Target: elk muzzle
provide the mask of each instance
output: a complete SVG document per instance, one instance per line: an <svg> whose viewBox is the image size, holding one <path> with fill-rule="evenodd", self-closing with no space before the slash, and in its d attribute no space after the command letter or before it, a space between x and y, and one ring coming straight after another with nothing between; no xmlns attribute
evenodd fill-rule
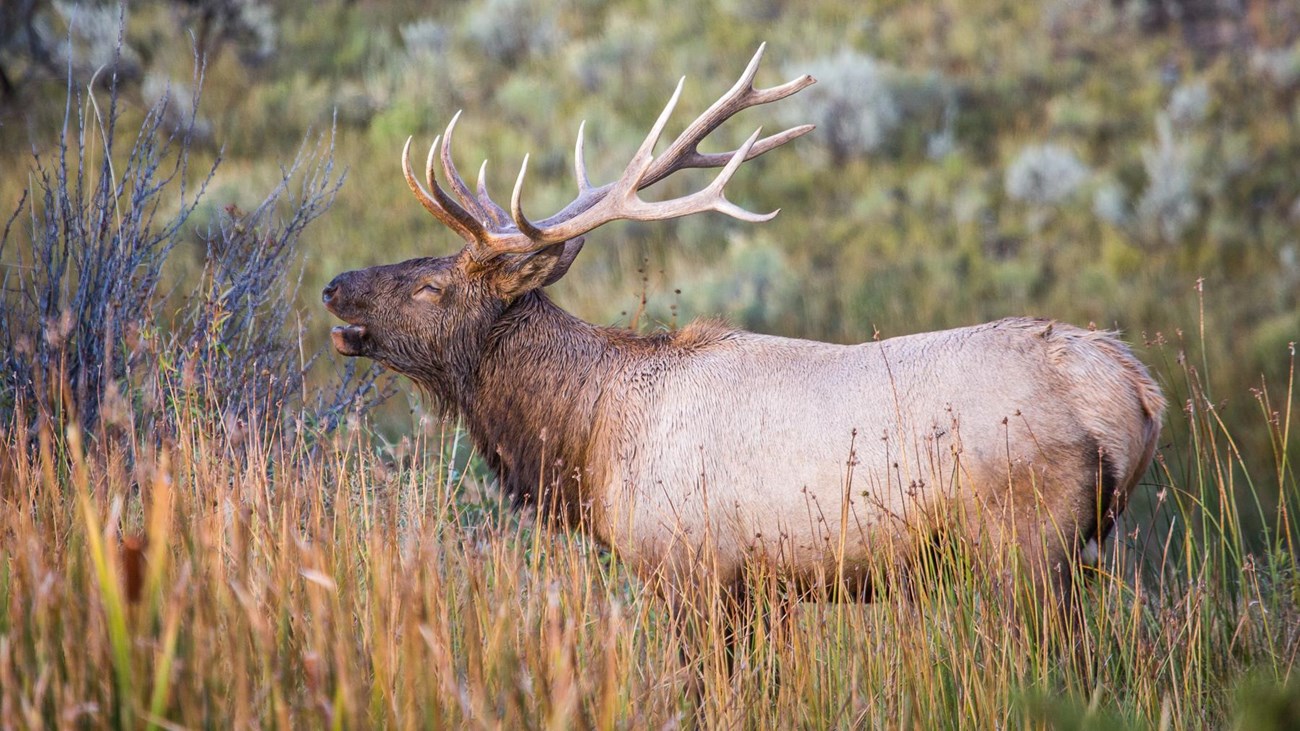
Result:
<svg viewBox="0 0 1300 731"><path fill-rule="evenodd" d="M366 355L367 332L365 327L360 325L347 325L345 326L335 326L331 331L331 338L337 352L346 356L361 356Z"/></svg>
<svg viewBox="0 0 1300 731"><path fill-rule="evenodd" d="M343 320L348 324L331 328L331 339L337 352L346 356L362 356L368 354L368 333L365 326L354 322L346 302L346 298L341 295L341 289L345 289L350 272L335 277L322 291L322 301L328 311Z"/></svg>

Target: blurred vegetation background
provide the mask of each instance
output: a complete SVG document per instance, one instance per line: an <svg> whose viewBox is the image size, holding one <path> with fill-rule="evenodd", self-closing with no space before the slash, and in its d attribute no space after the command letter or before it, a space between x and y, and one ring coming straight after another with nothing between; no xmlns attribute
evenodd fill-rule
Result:
<svg viewBox="0 0 1300 731"><path fill-rule="evenodd" d="M32 182L33 157L57 150L69 73L78 88L103 88L116 73L127 130L164 96L186 101L201 84L202 104L170 103L164 123L193 130L187 174L197 182L220 159L169 263L168 287L200 275L208 243L232 212L257 209L305 141L332 133L334 162L346 175L330 210L306 230L300 247L299 317L289 318L309 352L325 344L331 322L316 300L320 286L343 270L456 250L455 235L437 226L408 194L397 161L408 134L423 147L463 108L456 155L467 174L487 158L494 195L503 200L523 154L532 153L526 209L542 217L572 197L571 146L579 121L588 120L587 162L598 183L619 173L682 74L689 78L669 136L731 84L760 41L770 45L758 82L768 86L808 72L820 82L793 100L748 112L718 133L713 147L738 143L754 128L815 122L814 134L747 166L729 188L732 199L754 210L783 209L773 222L755 227L713 215L666 223L613 225L595 235L570 275L553 289L557 301L590 321L656 327L703 315L723 315L739 326L774 334L853 342L1025 313L1121 330L1137 345L1202 328L1207 341L1186 346L1211 394L1229 396L1225 419L1269 448L1249 388L1286 381L1300 320L1300 8L1287 0L1233 3L1216 0L987 0L668 3L654 0L479 0L441 3L326 0L143 0L129 4L6 0L0 21L0 191L6 218ZM700 182L686 174L649 194L672 195ZM7 273L22 265L20 246L0 252ZM308 380L325 384L335 373L324 367ZM1176 406L1184 395L1166 382Z"/></svg>

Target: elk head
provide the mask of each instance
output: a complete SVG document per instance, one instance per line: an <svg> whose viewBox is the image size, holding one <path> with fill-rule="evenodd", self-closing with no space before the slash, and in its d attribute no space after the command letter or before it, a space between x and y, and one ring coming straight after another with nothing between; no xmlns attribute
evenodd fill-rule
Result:
<svg viewBox="0 0 1300 731"><path fill-rule="evenodd" d="M476 192L462 179L451 158L451 142L459 112L429 150L423 185L411 169L409 138L401 158L407 183L426 210L467 242L452 256L423 258L344 273L333 280L321 294L326 307L348 325L333 328L332 337L337 351L346 356L367 356L409 377L450 406L463 396L494 327L511 306L563 276L583 246L583 234L612 220L664 220L712 210L746 221L766 221L777 213L754 214L727 201L722 190L742 163L811 131L812 125L802 125L762 139L758 130L737 150L723 153L699 153L698 144L724 121L745 108L782 99L815 82L809 75L769 89L754 89L753 82L764 49L761 45L737 83L691 124L656 158L652 152L680 96L684 78L618 181L597 187L588 180L583 155L583 127L579 126L575 155L578 196L554 216L534 222L522 211L522 193L528 159L525 155L507 211L489 197L484 179L486 163L480 169ZM636 193L683 168L723 168L705 189L673 200L646 202ZM439 162L454 198L437 181L436 168Z"/></svg>

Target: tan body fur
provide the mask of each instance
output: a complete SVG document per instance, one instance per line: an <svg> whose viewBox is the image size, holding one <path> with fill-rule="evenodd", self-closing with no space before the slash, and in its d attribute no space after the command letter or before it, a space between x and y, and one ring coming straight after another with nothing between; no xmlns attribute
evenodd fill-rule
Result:
<svg viewBox="0 0 1300 731"><path fill-rule="evenodd" d="M905 561L938 531L1001 549L1013 541L1035 566L1075 559L1088 542L1102 536L1152 458L1164 401L1143 368L1113 335L1024 318L848 346L767 336L696 323L675 334L644 338L580 323L540 297L516 304L529 316L505 317L484 362L483 392L511 394L488 419L512 413L524 432L540 433L536 472L527 468L528 453L485 434L471 408L470 427L484 450L497 455L503 470L531 474L541 506L566 506L563 514L588 520L593 533L648 575L676 581L706 565L725 583L739 578L745 565L758 560L809 586L834 580L860 590L882 562ZM492 381L497 357L508 363L528 353L540 382L498 388ZM558 333L584 357L575 362L573 347L549 348L544 343ZM573 407L559 414L546 394Z"/></svg>

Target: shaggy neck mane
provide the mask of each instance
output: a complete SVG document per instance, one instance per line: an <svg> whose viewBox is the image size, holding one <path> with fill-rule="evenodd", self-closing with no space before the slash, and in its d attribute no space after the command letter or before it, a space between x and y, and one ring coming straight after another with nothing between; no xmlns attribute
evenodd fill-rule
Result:
<svg viewBox="0 0 1300 731"><path fill-rule="evenodd" d="M730 330L711 324L694 324L678 332L640 335L626 329L599 327L582 321L555 305L539 290L512 302L493 328L470 387L462 393L459 405L475 445L498 477L505 493L518 503L535 506L544 514L575 526L589 507L590 493L582 487L589 476L592 429L602 398L620 399L619 386L623 371L652 359L664 367L685 353L683 338L697 345L722 339Z"/></svg>

